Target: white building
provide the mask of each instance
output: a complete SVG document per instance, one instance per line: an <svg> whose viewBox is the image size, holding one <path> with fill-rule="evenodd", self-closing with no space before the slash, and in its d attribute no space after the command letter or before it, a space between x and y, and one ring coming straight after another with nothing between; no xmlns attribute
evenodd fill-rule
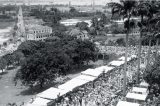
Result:
<svg viewBox="0 0 160 106"><path fill-rule="evenodd" d="M69 35L76 37L78 39L83 39L81 40L89 39L89 35L87 31L83 30L76 29L72 29L69 33Z"/></svg>
<svg viewBox="0 0 160 106"><path fill-rule="evenodd" d="M75 26L78 22L84 22L88 23L88 27L90 27L92 23L91 24L91 20L87 20L73 19L68 19L66 20L62 20L60 23L66 26L73 26L71 25Z"/></svg>
<svg viewBox="0 0 160 106"><path fill-rule="evenodd" d="M42 41L47 38L50 37L52 37L52 33L51 35L52 31L52 28L47 26L37 25L30 25L26 27L26 32L27 40L42 40Z"/></svg>

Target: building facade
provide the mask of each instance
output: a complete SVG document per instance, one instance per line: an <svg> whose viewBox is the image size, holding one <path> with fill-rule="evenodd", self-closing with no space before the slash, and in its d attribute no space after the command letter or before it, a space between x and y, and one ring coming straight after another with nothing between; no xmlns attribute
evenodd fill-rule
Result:
<svg viewBox="0 0 160 106"><path fill-rule="evenodd" d="M87 31L83 30L76 29L72 29L69 33L69 35L76 37L78 39L83 39L81 40L89 39L89 35Z"/></svg>
<svg viewBox="0 0 160 106"><path fill-rule="evenodd" d="M30 25L26 27L26 32L27 40L31 40L42 41L47 38L50 37L54 36L52 34L52 28L47 26L37 25Z"/></svg>

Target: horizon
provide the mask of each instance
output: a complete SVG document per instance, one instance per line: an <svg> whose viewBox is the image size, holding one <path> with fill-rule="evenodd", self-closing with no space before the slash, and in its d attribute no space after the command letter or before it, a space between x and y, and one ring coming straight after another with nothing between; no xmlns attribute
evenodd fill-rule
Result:
<svg viewBox="0 0 160 106"><path fill-rule="evenodd" d="M35 3L44 3L42 2L47 3L58 5L66 5L70 3L72 4L70 5L94 5L92 4L97 5L105 5L110 2L112 1L115 2L119 2L119 0L88 0L90 1L82 0L7 0L9 1L5 0L0 0L0 5L1 3L4 4L15 3L16 1L17 5L19 3L32 3L30 4Z"/></svg>

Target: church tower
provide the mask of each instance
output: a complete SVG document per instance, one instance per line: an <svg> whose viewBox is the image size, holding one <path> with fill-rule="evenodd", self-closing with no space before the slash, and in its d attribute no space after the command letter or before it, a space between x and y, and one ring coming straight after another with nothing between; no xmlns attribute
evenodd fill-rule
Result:
<svg viewBox="0 0 160 106"><path fill-rule="evenodd" d="M21 38L21 42L22 41L26 39L25 28L23 17L23 14L21 6L19 8L17 19L18 19L17 24L18 29L17 30L17 35L19 38L20 40Z"/></svg>

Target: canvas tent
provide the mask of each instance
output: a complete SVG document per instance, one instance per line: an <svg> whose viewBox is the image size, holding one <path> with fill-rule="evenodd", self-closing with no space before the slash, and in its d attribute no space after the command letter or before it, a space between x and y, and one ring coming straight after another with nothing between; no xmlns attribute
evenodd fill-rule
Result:
<svg viewBox="0 0 160 106"><path fill-rule="evenodd" d="M56 88L51 87L51 88L48 89L38 94L37 93L37 97L39 97L49 99L55 99L59 96L57 95L61 96L67 93L67 91Z"/></svg>
<svg viewBox="0 0 160 106"><path fill-rule="evenodd" d="M88 69L80 73L83 75L87 75L95 77L97 77L104 72L100 71L97 71L94 69Z"/></svg>
<svg viewBox="0 0 160 106"><path fill-rule="evenodd" d="M109 65L116 66L120 66L126 62L123 61L113 61L109 63Z"/></svg>
<svg viewBox="0 0 160 106"><path fill-rule="evenodd" d="M106 73L111 70L115 68L114 67L106 66L102 66L94 69L96 70L94 71L100 71L102 74L103 72Z"/></svg>
<svg viewBox="0 0 160 106"><path fill-rule="evenodd" d="M132 92L142 93L143 94L147 94L148 93L148 89L146 88L134 87L132 88Z"/></svg>
<svg viewBox="0 0 160 106"><path fill-rule="evenodd" d="M129 92L126 96L126 98L136 100L145 101L147 97L148 94L143 94L131 93Z"/></svg>
<svg viewBox="0 0 160 106"><path fill-rule="evenodd" d="M140 106L140 104L129 102L123 101L119 101L117 105L118 106Z"/></svg>
<svg viewBox="0 0 160 106"><path fill-rule="evenodd" d="M94 81L96 78L96 77L85 75L80 75L77 77L75 78L78 79L90 81Z"/></svg>
<svg viewBox="0 0 160 106"><path fill-rule="evenodd" d="M140 87L144 87L148 88L149 86L149 84L145 82L141 82L140 85Z"/></svg>
<svg viewBox="0 0 160 106"><path fill-rule="evenodd" d="M58 88L66 91L67 92L71 91L75 88L83 85L87 83L88 82L90 81L78 79L76 78L74 78L69 81L59 86L58 87Z"/></svg>
<svg viewBox="0 0 160 106"><path fill-rule="evenodd" d="M52 101L50 100L45 99L39 97L35 98L33 102L29 104L25 105L28 106L47 106L47 102L48 103Z"/></svg>
<svg viewBox="0 0 160 106"><path fill-rule="evenodd" d="M118 60L123 61L125 61L125 57L123 56L118 59ZM129 57L128 56L127 61L130 61L131 59L131 57Z"/></svg>

